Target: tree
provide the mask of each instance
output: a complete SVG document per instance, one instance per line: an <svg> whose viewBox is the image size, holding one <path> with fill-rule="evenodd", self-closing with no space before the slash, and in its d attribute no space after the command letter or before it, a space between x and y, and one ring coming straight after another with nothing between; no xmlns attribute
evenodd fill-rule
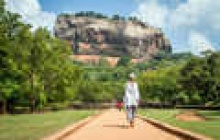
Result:
<svg viewBox="0 0 220 140"><path fill-rule="evenodd" d="M128 20L133 21L138 21L138 18L136 17L129 17Z"/></svg>
<svg viewBox="0 0 220 140"><path fill-rule="evenodd" d="M108 60L103 57L102 56L99 60L99 61L98 65L104 67L108 67L110 65L108 61L106 61Z"/></svg>
<svg viewBox="0 0 220 140"><path fill-rule="evenodd" d="M211 81L209 81L210 83L210 87L209 91L211 92L213 101L217 103L218 102L220 101L220 53L218 52L208 55L209 56L207 60L208 68L210 72L210 76L211 76L209 80Z"/></svg>
<svg viewBox="0 0 220 140"><path fill-rule="evenodd" d="M115 15L112 16L112 20L120 20L122 18L120 16L115 14Z"/></svg>
<svg viewBox="0 0 220 140"><path fill-rule="evenodd" d="M207 66L206 59L200 58L194 58L190 60L189 60L187 64L183 67L180 72L181 76L179 80L183 90L185 90L189 98L190 103L192 104L196 104L193 97L201 97L201 101L197 101L197 102L202 103L204 103L211 99L208 98L209 92L210 81L209 83L210 74ZM198 100L197 98L196 100ZM199 95L196 95L197 94Z"/></svg>
<svg viewBox="0 0 220 140"><path fill-rule="evenodd" d="M19 88L19 84L15 81L12 81L12 80L8 78L4 78L4 80L5 81L1 80L0 85L0 90L1 88L0 94L1 92L0 97L0 102L2 99L3 103L3 113L7 113L7 107L8 101L11 97L12 93L18 89Z"/></svg>
<svg viewBox="0 0 220 140"><path fill-rule="evenodd" d="M0 1L0 52L0 68L1 66L0 73L0 87L1 85L0 92L0 100L3 100L4 112L6 112L7 105L7 101L10 99L14 92L18 90L19 86L19 82L21 74L15 61L14 56L15 52L19 51L20 50L16 50L16 40L18 39L18 35L20 34L22 29L28 26L20 22L20 16L16 14L13 14L9 12L4 9L4 1Z"/></svg>
<svg viewBox="0 0 220 140"><path fill-rule="evenodd" d="M117 65L118 66L128 66L128 64L129 64L131 59L129 58L131 57L125 56L120 56L122 57L118 60Z"/></svg>
<svg viewBox="0 0 220 140"><path fill-rule="evenodd" d="M152 102L167 103L171 104L176 101L176 97L179 91L177 80L179 76L179 74L178 73L181 66L175 67L177 66L173 67L169 67L161 69L154 70L150 70L142 73L138 78L138 82L140 86L141 95L143 100L145 101Z"/></svg>
<svg viewBox="0 0 220 140"><path fill-rule="evenodd" d="M23 106L23 101L29 101L28 105L33 113L38 106L41 110L47 103L56 102L64 102L69 101L73 99L77 91L77 86L79 82L82 77L83 73L81 68L73 64L72 60L68 57L72 54L69 46L67 42L54 38L50 34L47 30L43 28L39 28L36 30L31 32L30 25L23 24L20 20L20 16L9 12L5 11L4 4L1 0L0 7L0 55L0 67L1 65L0 73L0 101L3 102L3 110L6 111L7 105L12 103Z"/></svg>

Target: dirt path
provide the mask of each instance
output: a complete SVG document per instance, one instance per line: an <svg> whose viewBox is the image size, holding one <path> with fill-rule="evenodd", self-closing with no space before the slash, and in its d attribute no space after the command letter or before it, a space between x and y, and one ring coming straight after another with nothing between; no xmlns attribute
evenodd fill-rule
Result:
<svg viewBox="0 0 220 140"><path fill-rule="evenodd" d="M136 121L135 128L127 128L128 124L127 124L124 112L120 112L117 110L113 109L108 111L84 127L72 134L65 138L65 140L136 140L134 139L141 140L180 140L176 136L172 135L161 130L145 122L140 119L136 119Z"/></svg>

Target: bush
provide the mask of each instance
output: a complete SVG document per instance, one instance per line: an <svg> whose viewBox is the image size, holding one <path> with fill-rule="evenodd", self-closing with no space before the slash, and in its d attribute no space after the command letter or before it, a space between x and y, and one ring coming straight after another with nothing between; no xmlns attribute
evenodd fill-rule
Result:
<svg viewBox="0 0 220 140"><path fill-rule="evenodd" d="M49 107L51 107L51 110L55 111L67 109L68 108L68 104L66 103L53 103L49 104Z"/></svg>
<svg viewBox="0 0 220 140"><path fill-rule="evenodd" d="M176 103L179 105L188 104L189 102L189 97L185 94L187 93L181 92L176 96Z"/></svg>
<svg viewBox="0 0 220 140"><path fill-rule="evenodd" d="M12 110L13 114L25 114L30 113L30 107L16 106L15 107L14 106Z"/></svg>
<svg viewBox="0 0 220 140"><path fill-rule="evenodd" d="M127 56L122 56L119 60L117 64L117 66L128 66L130 64L131 58Z"/></svg>

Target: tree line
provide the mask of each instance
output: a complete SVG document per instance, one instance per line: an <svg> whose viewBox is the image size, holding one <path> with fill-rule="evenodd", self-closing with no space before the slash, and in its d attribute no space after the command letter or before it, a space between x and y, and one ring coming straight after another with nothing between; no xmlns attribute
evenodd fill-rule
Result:
<svg viewBox="0 0 220 140"><path fill-rule="evenodd" d="M57 109L63 108L69 105L70 102L78 102L82 103L95 102L109 102L116 98L121 98L123 91L123 82L121 81L115 84L115 80L121 79L125 68L119 68L109 72L105 69L112 69L106 64L105 60L101 61L97 69L93 65L91 70L87 68L87 66L78 62L73 61L70 57L72 50L68 43L52 36L51 33L44 28L39 28L32 32L31 25L21 22L21 16L17 14L6 11L4 6L4 2L1 0L0 7L0 67L1 65L0 74L0 109L4 113L8 112L10 113L17 112L17 110L26 108L32 112L42 110L46 107Z"/></svg>
<svg viewBox="0 0 220 140"><path fill-rule="evenodd" d="M12 13L5 10L3 1L1 1L0 6L0 67L1 65L0 74L0 101L4 112L11 110L15 106L26 106L30 107L32 112L43 107L48 103L59 102L65 102L66 100L70 100L74 98L75 91L73 87L76 85L81 76L81 69L77 66L73 64L69 57L71 50L68 44L65 42L55 38L44 28L40 28L35 31L31 31L31 25L25 24L21 22L21 16L17 14Z"/></svg>
<svg viewBox="0 0 220 140"><path fill-rule="evenodd" d="M71 14L65 13L61 14L61 16L65 16L68 17L72 15L76 17L91 17L99 19L108 19L120 21L131 21L138 22L144 24L143 22L136 17L135 16L131 16L127 17L121 16L117 14L114 14L111 16L104 15L104 14L93 11L82 11L75 13Z"/></svg>
<svg viewBox="0 0 220 140"><path fill-rule="evenodd" d="M51 107L55 109L64 107L71 102L78 102L82 103L95 102L110 102L116 99L122 100L124 89L124 85L130 72L135 72L137 75L137 80L139 84L143 102L153 102L173 104L189 104L212 105L218 105L220 100L220 52L210 53L205 53L203 57L194 56L190 53L174 54L158 53L152 61L143 62L138 64L130 64L130 57L122 56L115 68L110 67L103 59L97 66L88 66L82 63L71 60L69 56L72 52L71 48L67 42L58 39L52 36L46 29L42 28L32 31L30 25L22 23L20 15L9 12L5 10L3 1L0 1L0 83L0 102L3 112L11 112L17 107L27 107L33 112L37 110L41 110L46 107Z"/></svg>
<svg viewBox="0 0 220 140"><path fill-rule="evenodd" d="M144 72L139 76L139 82L142 95L144 101L149 102L154 102L168 104L179 105L204 105L208 106L219 105L220 101L220 52L209 53L210 52L205 54L203 57L193 56L189 57L188 60L182 61L184 63L179 63L172 65L166 66L162 65L158 65L159 67L155 69ZM166 64L164 60L163 64Z"/></svg>

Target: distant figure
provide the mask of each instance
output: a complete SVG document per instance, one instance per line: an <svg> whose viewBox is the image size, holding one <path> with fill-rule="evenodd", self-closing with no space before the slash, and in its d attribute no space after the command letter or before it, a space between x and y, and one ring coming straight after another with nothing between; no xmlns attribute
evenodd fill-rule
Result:
<svg viewBox="0 0 220 140"><path fill-rule="evenodd" d="M139 92L138 85L135 81L135 75L136 74L132 73L129 75L129 79L125 86L124 101L125 107L126 109L127 119L129 123L132 128L134 127L134 120L136 113L137 108L139 103L140 97Z"/></svg>
<svg viewBox="0 0 220 140"><path fill-rule="evenodd" d="M119 110L120 111L121 111L123 103L120 101L117 102L117 107Z"/></svg>

